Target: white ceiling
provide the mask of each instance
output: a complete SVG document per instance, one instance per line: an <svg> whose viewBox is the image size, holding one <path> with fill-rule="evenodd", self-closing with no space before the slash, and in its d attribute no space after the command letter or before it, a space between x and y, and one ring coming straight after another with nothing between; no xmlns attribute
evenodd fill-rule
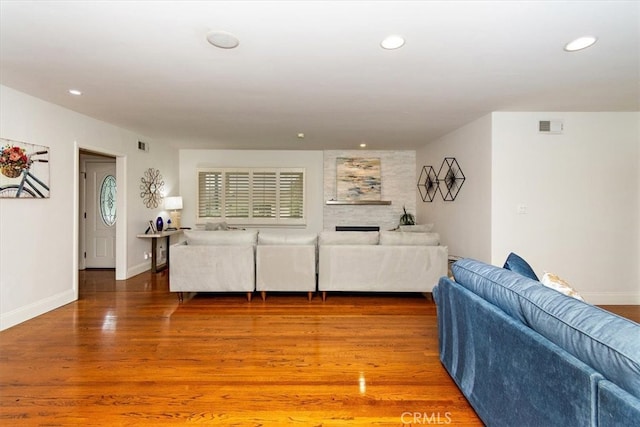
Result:
<svg viewBox="0 0 640 427"><path fill-rule="evenodd" d="M363 141L372 149L412 149L493 111L640 111L640 18L638 1L376 1L197 1L0 1L0 83L70 109L179 147L247 149L355 149ZM230 50L215 48L205 40L209 30L226 30L239 37L240 47ZM584 34L600 38L593 48L573 53L563 51L564 43ZM389 52L378 45L388 34L405 35L405 47ZM80 98L67 94L70 87L84 91ZM300 131L307 135L303 141L296 137Z"/></svg>

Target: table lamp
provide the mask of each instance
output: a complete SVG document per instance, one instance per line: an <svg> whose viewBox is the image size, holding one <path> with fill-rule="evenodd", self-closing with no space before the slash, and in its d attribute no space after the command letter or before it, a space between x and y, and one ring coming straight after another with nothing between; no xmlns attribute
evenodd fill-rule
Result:
<svg viewBox="0 0 640 427"><path fill-rule="evenodd" d="M183 209L183 202L181 196L173 196L171 197L166 197L165 199L164 206L166 210L170 211L171 225L167 230L174 230L180 228L180 214L179 210Z"/></svg>

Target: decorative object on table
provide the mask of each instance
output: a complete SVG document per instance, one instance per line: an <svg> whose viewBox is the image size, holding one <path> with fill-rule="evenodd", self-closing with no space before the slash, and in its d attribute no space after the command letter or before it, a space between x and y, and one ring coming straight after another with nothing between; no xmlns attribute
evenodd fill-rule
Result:
<svg viewBox="0 0 640 427"><path fill-rule="evenodd" d="M147 208L157 208L163 197L162 193L164 185L164 181L158 169L150 168L144 172L144 175L141 179L140 189L141 191L140 196L143 200L143 202Z"/></svg>
<svg viewBox="0 0 640 427"><path fill-rule="evenodd" d="M403 206L403 213L400 218L400 222L399 225L415 225L415 218L413 214L407 212L405 206Z"/></svg>
<svg viewBox="0 0 640 427"><path fill-rule="evenodd" d="M381 175L380 158L336 158L337 183L336 185L337 201L343 201L381 200Z"/></svg>
<svg viewBox="0 0 640 427"><path fill-rule="evenodd" d="M153 220L149 220L148 223L148 227L146 232L145 230L145 234L148 234L150 231L152 235L157 233L155 222Z"/></svg>
<svg viewBox="0 0 640 427"><path fill-rule="evenodd" d="M49 147L0 138L0 198L49 198Z"/></svg>
<svg viewBox="0 0 640 427"><path fill-rule="evenodd" d="M156 228L157 232L161 232L163 229L164 224L163 219L163 218L159 216L156 220Z"/></svg>
<svg viewBox="0 0 640 427"><path fill-rule="evenodd" d="M422 198L423 202L433 202L436 192L439 191L444 201L454 201L466 179L457 161L454 157L445 157L437 174L435 174L435 169L431 166L423 166L417 185Z"/></svg>
<svg viewBox="0 0 640 427"><path fill-rule="evenodd" d="M180 228L180 222L181 218L179 210L183 209L183 201L181 196L172 196L170 197L166 197L164 201L164 206L166 210L170 211L170 220L171 225L166 229L171 230Z"/></svg>

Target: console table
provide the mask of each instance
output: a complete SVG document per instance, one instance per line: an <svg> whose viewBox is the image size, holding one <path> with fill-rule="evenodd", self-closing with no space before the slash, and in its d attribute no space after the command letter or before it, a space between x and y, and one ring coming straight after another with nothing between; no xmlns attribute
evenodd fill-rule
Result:
<svg viewBox="0 0 640 427"><path fill-rule="evenodd" d="M163 231L158 233L142 234L138 234L136 237L146 239L151 239L152 244L151 253L151 269L152 273L156 273L164 270L169 267L169 258L170 238L171 236L181 234L184 230L179 229L177 230L167 231ZM165 262L158 266L157 259L157 254L158 240L160 239L165 239L166 245L166 257Z"/></svg>

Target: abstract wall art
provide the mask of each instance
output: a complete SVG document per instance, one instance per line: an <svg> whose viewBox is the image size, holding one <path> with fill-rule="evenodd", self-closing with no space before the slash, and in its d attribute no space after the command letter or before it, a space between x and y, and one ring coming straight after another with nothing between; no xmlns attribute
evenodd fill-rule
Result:
<svg viewBox="0 0 640 427"><path fill-rule="evenodd" d="M381 165L380 158L360 158L346 157L336 159L337 185L336 192L337 200L344 201L354 201L377 200L381 200Z"/></svg>

